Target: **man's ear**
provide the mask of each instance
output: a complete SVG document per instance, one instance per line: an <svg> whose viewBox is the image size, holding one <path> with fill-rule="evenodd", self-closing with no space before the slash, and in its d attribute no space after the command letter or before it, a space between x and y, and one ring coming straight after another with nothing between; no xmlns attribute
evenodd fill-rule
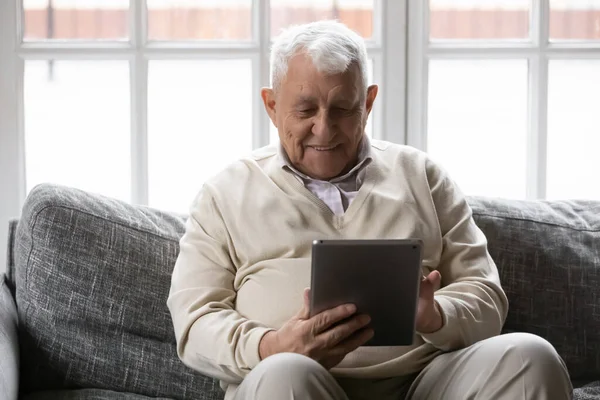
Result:
<svg viewBox="0 0 600 400"><path fill-rule="evenodd" d="M261 88L261 96L265 109L271 120L273 124L277 127L276 118L276 107L275 94L272 88Z"/></svg>
<svg viewBox="0 0 600 400"><path fill-rule="evenodd" d="M368 87L367 92L366 101L366 105L367 115L369 115L371 111L376 97L378 92L378 86L376 85L372 85Z"/></svg>

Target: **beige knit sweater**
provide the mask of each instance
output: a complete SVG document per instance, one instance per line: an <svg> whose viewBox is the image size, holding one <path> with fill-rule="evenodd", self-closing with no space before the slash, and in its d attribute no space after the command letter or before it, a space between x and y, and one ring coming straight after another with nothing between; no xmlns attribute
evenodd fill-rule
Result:
<svg viewBox="0 0 600 400"><path fill-rule="evenodd" d="M223 385L239 383L260 360L258 350L260 339L269 330L278 328L301 309L303 288L310 286L311 243L315 239L347 239L420 238L424 241L423 258L423 274L438 269L442 276L442 288L434 295L443 312L444 324L441 330L431 334L417 335L411 347L363 347L349 354L332 372L337 376L365 378L384 378L412 373L422 368L440 352L464 347L480 340L500 333L508 308L507 299L500 285L497 269L488 252L486 239L474 222L464 196L445 172L424 153L412 148L374 140L371 144L373 161L367 168L363 185L345 213L337 216L277 162L277 147L259 149L249 158L236 162L205 184L193 203L173 275L168 304L173 320L179 356L186 365L205 374L220 379Z"/></svg>

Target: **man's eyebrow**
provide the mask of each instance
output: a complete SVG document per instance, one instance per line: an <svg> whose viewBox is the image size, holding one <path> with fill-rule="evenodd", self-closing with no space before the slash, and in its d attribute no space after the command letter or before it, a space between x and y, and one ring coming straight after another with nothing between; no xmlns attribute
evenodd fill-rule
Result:
<svg viewBox="0 0 600 400"><path fill-rule="evenodd" d="M338 96L340 97L333 98L331 101L332 104L341 104L354 105L358 105L360 102L360 98L359 98L355 96Z"/></svg>
<svg viewBox="0 0 600 400"><path fill-rule="evenodd" d="M353 98L347 97L341 97L334 99L330 102L333 103L337 103L352 104L359 103L359 101L360 99L352 97Z"/></svg>
<svg viewBox="0 0 600 400"><path fill-rule="evenodd" d="M298 104L302 104L311 103L309 104L315 103L315 99L314 97L306 96L302 96L298 98L295 103Z"/></svg>

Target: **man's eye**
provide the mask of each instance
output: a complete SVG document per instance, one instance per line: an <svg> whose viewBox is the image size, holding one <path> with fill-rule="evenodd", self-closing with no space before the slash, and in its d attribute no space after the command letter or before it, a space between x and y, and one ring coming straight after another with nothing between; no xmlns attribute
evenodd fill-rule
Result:
<svg viewBox="0 0 600 400"><path fill-rule="evenodd" d="M353 110L352 108L340 107L336 107L331 110L335 113L340 114L348 114L352 112Z"/></svg>

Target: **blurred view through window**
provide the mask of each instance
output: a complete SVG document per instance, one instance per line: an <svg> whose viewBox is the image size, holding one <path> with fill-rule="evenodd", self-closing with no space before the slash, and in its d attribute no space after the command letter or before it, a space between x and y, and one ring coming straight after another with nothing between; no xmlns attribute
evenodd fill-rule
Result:
<svg viewBox="0 0 600 400"><path fill-rule="evenodd" d="M252 0L147 0L148 20L148 39L153 40L225 40L242 41L251 40L252 26ZM52 39L92 39L115 40L128 38L128 0L24 0L25 18L25 26L24 39L29 40ZM338 19L366 38L371 38L373 30L373 0L271 0L271 30L273 38L284 28L293 24L299 24L324 19Z"/></svg>
<svg viewBox="0 0 600 400"><path fill-rule="evenodd" d="M131 85L138 73L127 60L85 58L74 60L29 58L25 64L25 143L28 190L42 180L68 184L130 200L130 170L132 103L143 98L148 108L147 129L148 175L146 189L149 205L182 211L202 182L232 160L252 150L253 105L256 74L250 54L230 55L225 47L215 52L216 56L194 60L194 51L178 52L174 50L146 60L144 82ZM459 60L428 59L428 102L423 106L428 115L427 145L430 152L444 162L467 193L523 198L526 193L527 138L529 133L529 64L526 57L517 55L506 60L463 57ZM581 159L565 162L563 148L597 148L600 135L600 124L593 109L598 103L597 60L567 60L549 62L548 120L547 192L550 197L600 197L600 190L571 179L573 168L583 168ZM147 40L167 45L184 41L209 42L217 48L235 43L249 45L259 40L253 37L252 0L147 0ZM107 43L128 42L132 31L129 0L24 0L23 38L27 42L85 43L100 41ZM529 41L535 35L530 24L533 13L531 0L429 0L430 43L475 43ZM270 30L272 39L286 26L323 19L339 19L370 41L374 54L369 54L369 74L373 82L385 86L376 73L383 58L406 56L387 53L375 39L378 25L375 0L270 0ZM549 41L567 43L576 42L591 43L600 40L600 0L550 0ZM190 173L173 181L170 176L185 169ZM374 124L370 121L367 132L373 136ZM270 141L276 140L276 132L271 126ZM180 168L183 159L192 160L185 168ZM195 187L183 187L185 182L195 182ZM74 162L82 167L74 174ZM135 86L144 96L131 92ZM594 170L586 160L587 170Z"/></svg>
<svg viewBox="0 0 600 400"><path fill-rule="evenodd" d="M532 2L528 0L430 0L430 36L432 40L461 39L465 40L476 39L528 39L530 34L531 6ZM600 0L549 0L550 4L549 31L550 40L600 40Z"/></svg>
<svg viewBox="0 0 600 400"><path fill-rule="evenodd" d="M148 38L155 40L251 40L251 0L148 0ZM24 0L25 18L24 38L28 40L51 39L126 39L128 35L128 0ZM525 39L529 36L530 0L430 0L430 23L432 39ZM271 32L274 37L285 26L322 19L339 19L366 38L371 37L373 32L373 0L271 0ZM600 39L600 0L550 0L550 38L554 40L579 40Z"/></svg>

